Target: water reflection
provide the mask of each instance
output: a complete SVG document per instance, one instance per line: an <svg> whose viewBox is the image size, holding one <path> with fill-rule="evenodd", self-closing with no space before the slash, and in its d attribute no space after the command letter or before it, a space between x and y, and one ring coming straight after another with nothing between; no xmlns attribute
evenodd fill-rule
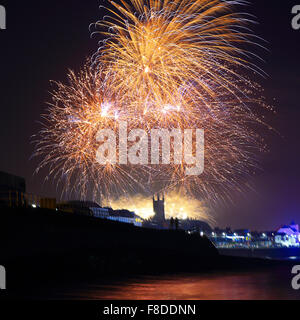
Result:
<svg viewBox="0 0 300 320"><path fill-rule="evenodd" d="M134 300L138 299L175 300L180 299L185 300L189 299L194 300L210 300L214 299L221 300L250 299L250 300L273 299L300 299L300 292L296 291L291 288L291 274L289 269L285 269L257 272L217 274L195 275L180 275L149 277L145 277L128 281L122 281L114 284L94 283L89 283L84 285L80 288L74 289L68 292L61 292L61 297L69 299L111 299L116 300L121 299Z"/></svg>

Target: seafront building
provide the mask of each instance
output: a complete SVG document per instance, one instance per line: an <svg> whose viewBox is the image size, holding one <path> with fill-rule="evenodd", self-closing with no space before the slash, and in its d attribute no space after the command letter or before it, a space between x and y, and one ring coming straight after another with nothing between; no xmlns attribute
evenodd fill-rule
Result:
<svg viewBox="0 0 300 320"><path fill-rule="evenodd" d="M76 201L68 201L61 203L57 205L58 210L75 214L90 216L96 218L108 219L109 220L132 224L136 226L141 227L143 222L143 219L134 213L128 210L114 210L109 207L102 207L95 202L87 201L82 201L78 200Z"/></svg>
<svg viewBox="0 0 300 320"><path fill-rule="evenodd" d="M278 229L276 234L275 237L275 242L276 244L280 244L287 247L298 246L299 246L300 240L299 225L293 222L289 225L285 225Z"/></svg>
<svg viewBox="0 0 300 320"><path fill-rule="evenodd" d="M208 233L202 232L204 234L214 243L216 247L221 248L265 248L288 247L300 247L300 239L299 226L293 222L289 225L285 225L279 228L275 231L270 231L258 232L256 231L252 232L246 229L232 231L230 228L224 229L215 228L213 231Z"/></svg>

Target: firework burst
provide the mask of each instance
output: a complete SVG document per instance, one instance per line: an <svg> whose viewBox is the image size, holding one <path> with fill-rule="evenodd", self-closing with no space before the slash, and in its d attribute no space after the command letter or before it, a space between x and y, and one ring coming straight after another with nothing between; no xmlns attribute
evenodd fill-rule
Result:
<svg viewBox="0 0 300 320"><path fill-rule="evenodd" d="M217 90L224 90L235 95L242 89L235 86L237 80L246 80L240 75L241 68L251 69L260 72L258 68L249 62L252 53L242 48L241 44L249 43L256 38L245 26L249 21L248 16L232 11L234 5L242 5L243 1L198 0L194 1L187 0L181 1L150 1L132 0L121 4L109 1L116 11L110 10L112 17L98 22L96 26L108 31L102 32L107 38L100 47L95 58L96 62L107 65L109 72L113 73L115 78L114 85L116 92L122 92L132 99L127 101L133 103L136 111L144 114L148 112L160 113L167 105L177 108L193 108L196 112L200 104L210 109L217 105L210 102L215 99L218 94Z"/></svg>
<svg viewBox="0 0 300 320"><path fill-rule="evenodd" d="M52 101L44 117L44 124L36 144L36 156L43 155L44 157L37 170L46 166L50 167L49 177L54 174L54 178L63 184L65 193L74 191L82 196L86 195L89 182L93 182L95 186L93 189L94 197L98 199L100 195L108 195L123 190L132 191L141 182L142 172L136 173L135 167L119 166L110 163L100 166L96 160L96 152L99 145L97 141L97 132L102 129L110 128L116 131L118 118L122 116L123 110L121 110L123 96L119 96L112 93L110 79L105 75L92 69L89 60L82 71L77 75L70 70L68 77L69 81L67 85L60 83L55 83L56 89L52 94Z"/></svg>
<svg viewBox="0 0 300 320"><path fill-rule="evenodd" d="M88 185L93 185L94 196L126 195L134 191L144 191L151 193L166 189L179 189L187 194L213 200L225 199L231 189L240 189L258 167L257 153L265 149L264 141L257 132L257 126L266 126L256 112L258 106L268 108L261 96L261 88L242 75L250 71L257 74L261 71L250 62L254 54L242 48L254 41L255 37L247 28L248 16L234 12L235 5L242 5L243 1L198 0L168 1L152 1L132 0L121 4L109 1L113 9L108 9L112 15L95 24L106 37L96 54L79 75L70 72L68 86L57 82L57 88L53 95L53 101L45 117L45 125L37 144L36 154L45 156L40 167L50 165L50 173L62 181L67 191L75 187L85 196ZM105 163L101 165L97 162L96 155L99 144L97 137L98 130L109 128L117 133L120 120L128 123L128 132L137 127L148 133L154 128L203 129L205 133L205 160L204 173L198 176L187 176L183 163L166 165Z"/></svg>

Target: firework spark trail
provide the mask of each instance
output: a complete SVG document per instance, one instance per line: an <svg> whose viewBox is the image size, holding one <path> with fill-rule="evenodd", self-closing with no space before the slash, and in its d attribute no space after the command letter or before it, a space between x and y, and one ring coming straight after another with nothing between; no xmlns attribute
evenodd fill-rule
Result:
<svg viewBox="0 0 300 320"><path fill-rule="evenodd" d="M197 0L153 1L132 0L121 4L110 1L115 10L109 9L111 17L96 23L96 28L101 27L106 38L93 58L78 75L70 72L68 85L57 83L57 88L53 95L53 101L45 117L45 125L37 144L36 155L45 155L39 168L50 165L50 173L64 184L67 192L74 187L84 196L90 183L94 185L95 199L99 196L124 195L143 189L151 193L164 189L179 189L189 194L214 201L227 198L232 189L241 189L258 166L257 154L265 148L263 139L257 132L257 126L268 127L256 111L258 107L269 108L263 100L260 87L246 78L243 73L262 73L251 61L254 54L243 49L244 45L253 43L256 37L247 29L249 16L234 12L235 5L242 5L244 1ZM157 165L124 165L108 163L102 166L95 160L98 146L96 137L99 129L112 128L117 134L119 121L127 121L129 131L134 128L141 128L148 133L154 128L181 129L194 128L205 129L205 172L198 176L186 176L184 164Z"/></svg>
<svg viewBox="0 0 300 320"><path fill-rule="evenodd" d="M109 72L113 72L115 78L114 89L130 96L138 112L148 112L150 108L154 112L161 112L165 101L172 105L182 105L183 100L193 98L210 108L214 106L203 98L203 92L208 94L213 99L216 95L215 85L235 94L240 90L232 85L232 78L244 80L237 69L242 67L260 72L258 68L245 59L252 54L237 45L248 41L255 36L242 27L248 21L247 17L231 11L233 4L242 4L244 1L220 1L198 0L194 2L188 1L131 1L120 4L110 1L116 11L111 10L112 16L108 21L104 20L96 23L96 27L106 28L109 32L103 32L108 38L100 48L95 58L100 64L107 64ZM180 88L189 87L184 94L189 97L183 97ZM196 105L191 107L198 109Z"/></svg>
<svg viewBox="0 0 300 320"><path fill-rule="evenodd" d="M101 184L101 195L108 195L119 190L133 190L140 184L139 180L142 176L143 171L136 172L135 168L126 168L108 163L104 166L100 166L96 161L96 153L98 146L96 135L99 130L109 128L117 130L117 120L123 111L119 109L122 97L111 95L109 80L100 73L90 68L90 62L87 63L84 69L79 75L69 72L69 84L56 83L57 88L53 93L53 102L44 116L45 122L36 146L36 154L45 156L38 169L50 165L50 175L63 183L65 191L80 190L81 195L85 196L90 180L95 183L95 197L99 197L98 188Z"/></svg>

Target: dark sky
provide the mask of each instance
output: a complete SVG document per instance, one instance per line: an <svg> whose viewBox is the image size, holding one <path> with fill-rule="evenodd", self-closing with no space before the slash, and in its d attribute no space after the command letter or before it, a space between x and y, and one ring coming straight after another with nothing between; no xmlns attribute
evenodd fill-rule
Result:
<svg viewBox="0 0 300 320"><path fill-rule="evenodd" d="M0 30L0 71L1 105L0 142L1 146L0 169L26 178L28 192L50 196L58 196L55 185L51 182L43 183L47 170L34 176L34 171L38 163L38 159L30 160L34 148L29 138L40 130L40 114L45 110L46 101L50 101L49 92L51 88L49 80L65 81L68 68L78 70L82 65L85 58L96 51L98 38L90 39L89 24L101 19L104 12L98 8L102 1L94 0L85 1L81 0L24 1L0 0L0 4L5 6L7 11L7 30ZM299 149L300 133L300 30L296 31L291 28L291 10L298 0L288 1L252 0L250 5L246 10L256 16L259 23L254 31L264 38L269 52L262 53L265 62L261 66L269 76L265 79L258 79L265 89L266 99L276 107L277 115L270 120L273 126L280 132L281 136L273 134L269 137L271 152L262 160L263 170L254 180L256 192L250 192L236 202L235 206L216 212L216 219L219 226L247 227L253 229L271 229L294 220L300 224L300 172L299 165L300 153Z"/></svg>

